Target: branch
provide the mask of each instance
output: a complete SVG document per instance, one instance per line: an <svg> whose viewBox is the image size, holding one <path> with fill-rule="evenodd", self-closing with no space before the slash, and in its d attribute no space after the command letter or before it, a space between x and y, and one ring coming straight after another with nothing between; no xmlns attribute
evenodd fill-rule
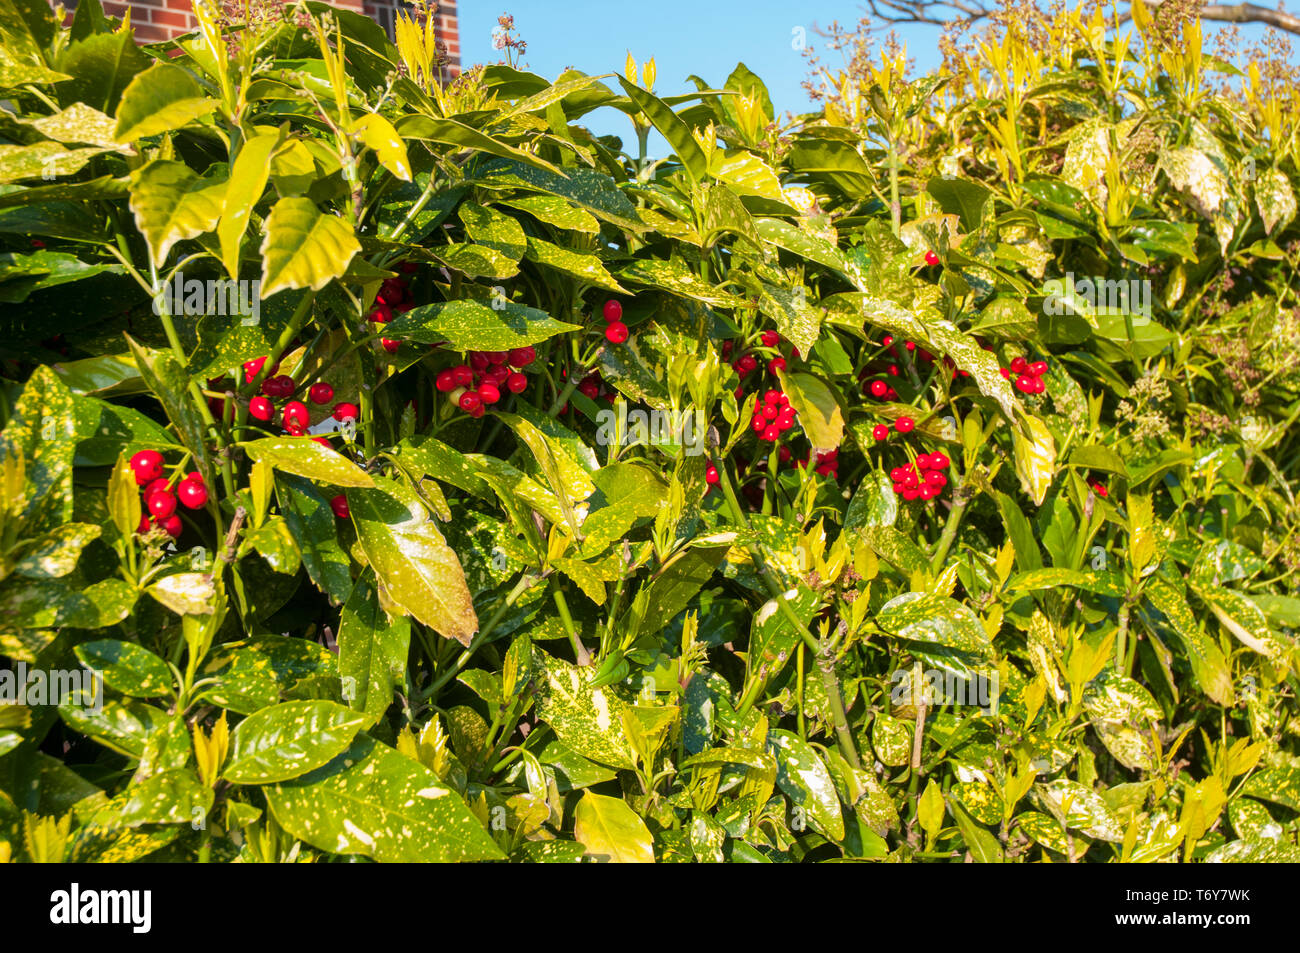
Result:
<svg viewBox="0 0 1300 953"><path fill-rule="evenodd" d="M994 11L984 4L960 0L868 0L873 18L890 24L911 23L942 25L954 21L974 23L989 17ZM1272 9L1251 3L1233 4L1204 4L1198 10L1201 19L1229 23L1259 23L1300 36L1300 18L1284 11ZM1148 7L1158 7L1165 0L1146 0ZM1131 12L1125 12L1118 22L1125 23L1131 19Z"/></svg>

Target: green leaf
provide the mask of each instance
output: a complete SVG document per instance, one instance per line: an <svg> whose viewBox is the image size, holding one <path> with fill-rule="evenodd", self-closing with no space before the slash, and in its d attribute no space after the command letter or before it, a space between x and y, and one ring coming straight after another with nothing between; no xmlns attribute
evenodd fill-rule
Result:
<svg viewBox="0 0 1300 953"><path fill-rule="evenodd" d="M1015 469L1023 490L1037 505L1042 506L1056 473L1056 447L1054 439L1044 423L1038 417L1026 416L1023 420L1024 428L1013 430L1013 445L1015 453Z"/></svg>
<svg viewBox="0 0 1300 953"><path fill-rule="evenodd" d="M278 471L309 478L322 483L342 487L374 487L374 481L368 474L340 453L309 438L262 438L241 445L250 458L255 461L264 461Z"/></svg>
<svg viewBox="0 0 1300 953"><path fill-rule="evenodd" d="M207 95L188 71L178 66L160 62L135 76L123 93L116 115L117 123L114 136L117 142L131 142L184 127L194 120L214 110L218 104L216 99Z"/></svg>
<svg viewBox="0 0 1300 953"><path fill-rule="evenodd" d="M395 688L402 684L405 677L411 635L409 619L391 620L381 607L372 576L367 573L358 581L343 610L338 638L339 654L339 672L343 685L343 697L352 709L367 716L367 726L379 721L393 702Z"/></svg>
<svg viewBox="0 0 1300 953"><path fill-rule="evenodd" d="M984 657L991 653L992 647L989 638L975 613L970 608L948 597L912 592L899 595L884 605L876 615L876 621L882 628L898 637L921 642L933 643Z"/></svg>
<svg viewBox="0 0 1300 953"><path fill-rule="evenodd" d="M282 475L276 482L276 493L280 508L308 574L314 584L338 604L347 600L353 586L350 558L339 543L336 518L328 502L307 479Z"/></svg>
<svg viewBox="0 0 1300 953"><path fill-rule="evenodd" d="M628 292L608 272L597 256L575 251L529 236L527 240L527 256L529 260L591 285L619 293Z"/></svg>
<svg viewBox="0 0 1300 953"><path fill-rule="evenodd" d="M128 335L127 340L141 376L159 401L185 446L194 456L197 469L208 486L214 485L215 470L210 459L206 422L194 405L189 390L190 378L171 351L155 351L144 348Z"/></svg>
<svg viewBox="0 0 1300 953"><path fill-rule="evenodd" d="M586 856L597 862L636 863L654 863L653 839L641 818L621 799L585 791L575 810L574 838L586 849Z"/></svg>
<svg viewBox="0 0 1300 953"><path fill-rule="evenodd" d="M457 862L503 859L503 855L458 794L446 787L435 774L412 759L362 734L331 762L294 781L269 785L264 791L275 819L290 834L326 852L367 855L382 863Z"/></svg>
<svg viewBox="0 0 1300 953"><path fill-rule="evenodd" d="M259 134L245 141L233 164L227 184L221 218L217 228L222 262L231 278L238 279L240 270L240 248L253 208L264 192L270 172L271 156L283 139L279 132Z"/></svg>
<svg viewBox="0 0 1300 953"><path fill-rule="evenodd" d="M1007 590L1013 592L1071 587L1115 598L1122 598L1125 590L1123 576L1118 573L1098 571L1082 571L1059 567L1046 567L1026 571L1011 577L1006 584Z"/></svg>
<svg viewBox="0 0 1300 953"><path fill-rule="evenodd" d="M841 807L830 772L817 756L813 748L796 734L782 729L771 729L767 737L768 745L778 762L777 784L795 806L806 810L808 823L816 830L833 841L843 841L845 833Z"/></svg>
<svg viewBox="0 0 1300 953"><path fill-rule="evenodd" d="M261 249L263 260L261 294L264 298L286 288L309 288L317 290L346 273L348 265L362 248L351 225L335 214L324 213L308 198L291 196L280 199L273 208L267 220L265 237Z"/></svg>
<svg viewBox="0 0 1300 953"><path fill-rule="evenodd" d="M843 256L835 246L802 228L780 219L760 218L754 222L757 233L763 241L787 250L802 258L815 262L842 274L847 274L847 265Z"/></svg>
<svg viewBox="0 0 1300 953"><path fill-rule="evenodd" d="M384 328L388 337L430 344L445 341L454 350L505 350L539 343L564 332L578 330L578 326L555 320L542 310L503 300L497 308L469 298L421 306L397 317Z"/></svg>
<svg viewBox="0 0 1300 953"><path fill-rule="evenodd" d="M358 540L388 599L442 635L468 645L479 626L461 564L431 520L425 507L411 490L390 480L379 480L374 489L348 488L347 497Z"/></svg>
<svg viewBox="0 0 1300 953"><path fill-rule="evenodd" d="M1162 578L1151 576L1144 588L1144 594L1149 602L1164 615L1174 632L1182 642L1197 682L1210 698L1221 705L1234 705L1235 695L1231 673L1220 649L1204 632L1188 606L1185 592Z"/></svg>
<svg viewBox="0 0 1300 953"><path fill-rule="evenodd" d="M664 101L620 76L618 80L626 93L632 101L671 146L692 180L697 183L703 182L708 176L708 162L704 151L696 141L690 128Z"/></svg>
<svg viewBox="0 0 1300 953"><path fill-rule="evenodd" d="M844 530L848 531L871 526L894 526L898 515L898 499L893 490L892 482L884 471L872 470L862 481L850 502L845 515Z"/></svg>
<svg viewBox="0 0 1300 953"><path fill-rule="evenodd" d="M560 196L554 195L534 195L525 197L502 200L500 204L526 212L540 221L560 229L594 235L600 231L600 224L591 214L574 206Z"/></svg>
<svg viewBox="0 0 1300 953"><path fill-rule="evenodd" d="M974 822L967 813L954 803L950 803L949 807L971 857L978 863L1001 863L1003 859L1002 850L996 838L987 830Z"/></svg>
<svg viewBox="0 0 1300 953"><path fill-rule="evenodd" d="M836 395L828 385L819 378L807 373L789 373L782 371L777 373L790 403L798 413L798 421L809 440L814 452L826 451L837 448L843 440L844 430L843 412Z"/></svg>
<svg viewBox="0 0 1300 953"><path fill-rule="evenodd" d="M87 667L99 673L110 688L133 697L155 697L169 694L172 690L172 674L165 661L150 651L136 644L112 639L105 639L80 644L75 650L78 659Z"/></svg>
<svg viewBox="0 0 1300 953"><path fill-rule="evenodd" d="M98 711L79 703L66 701L59 706L59 715L70 728L97 741L113 750L137 759L144 754L149 737L164 726L169 718L162 710L141 701L131 699L126 701L105 701Z"/></svg>
<svg viewBox="0 0 1300 953"><path fill-rule="evenodd" d="M380 164L401 181L412 182L412 174L405 144L397 131L388 120L376 113L369 113L354 122L352 128L352 134L358 137L363 144L374 151Z"/></svg>
<svg viewBox="0 0 1300 953"><path fill-rule="evenodd" d="M162 266L171 247L178 241L194 238L212 230L221 216L227 185L225 181L200 178L182 163L158 159L132 172L130 182L131 196L130 203L137 227L148 243L154 267Z"/></svg>
<svg viewBox="0 0 1300 953"><path fill-rule="evenodd" d="M355 712L329 701L290 701L264 709L248 717L237 726L231 736L230 754L221 775L227 780L239 784L265 784L289 780L325 765L350 746L357 733L370 721L364 713Z"/></svg>

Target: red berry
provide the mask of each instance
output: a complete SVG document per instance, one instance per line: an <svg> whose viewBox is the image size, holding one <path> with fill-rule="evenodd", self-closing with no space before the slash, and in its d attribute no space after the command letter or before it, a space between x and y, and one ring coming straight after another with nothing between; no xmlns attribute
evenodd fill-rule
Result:
<svg viewBox="0 0 1300 953"><path fill-rule="evenodd" d="M523 373L515 372L509 375L506 381L506 388L515 394L521 394L527 387L527 378Z"/></svg>
<svg viewBox="0 0 1300 953"><path fill-rule="evenodd" d="M720 478L718 471L715 465L711 463L706 466L706 482L711 485L718 483Z"/></svg>
<svg viewBox="0 0 1300 953"><path fill-rule="evenodd" d="M1023 374L1015 379L1015 387L1025 393L1030 394L1034 393L1034 383L1036 379L1027 374Z"/></svg>
<svg viewBox="0 0 1300 953"><path fill-rule="evenodd" d="M945 469L949 466L950 460L943 452L936 452L930 455L930 465L933 470L940 470Z"/></svg>
<svg viewBox="0 0 1300 953"><path fill-rule="evenodd" d="M905 349L908 351L915 351L916 347L916 343L908 340L905 344Z"/></svg>
<svg viewBox="0 0 1300 953"><path fill-rule="evenodd" d="M1028 367L1028 363L1024 357L1017 357L1010 363L1010 369L1012 373L1019 374L1025 373Z"/></svg>
<svg viewBox="0 0 1300 953"><path fill-rule="evenodd" d="M1027 369L1028 373L1036 377L1040 377L1047 373L1048 369L1048 364L1044 361L1037 361L1030 364Z"/></svg>
<svg viewBox="0 0 1300 953"><path fill-rule="evenodd" d="M775 389L769 389L763 396L763 403L773 405L782 405L784 394L780 391Z"/></svg>
<svg viewBox="0 0 1300 953"><path fill-rule="evenodd" d="M904 416L899 418L895 423L895 427L898 432L905 434L910 432L914 429L915 424L912 418Z"/></svg>
<svg viewBox="0 0 1300 953"><path fill-rule="evenodd" d="M150 518L147 513L142 513L140 520L137 526L136 533L142 535L148 532L151 524Z"/></svg>
<svg viewBox="0 0 1300 953"><path fill-rule="evenodd" d="M473 382L473 372L469 366L462 364L452 369L455 386L460 387L469 387Z"/></svg>
<svg viewBox="0 0 1300 953"><path fill-rule="evenodd" d="M777 406L772 404L765 404L762 408L761 412L764 417L769 420L774 421L777 419L780 413Z"/></svg>
<svg viewBox="0 0 1300 953"><path fill-rule="evenodd" d="M438 374L436 380L436 387L439 392L448 392L456 388L455 376L452 370L446 369Z"/></svg>
<svg viewBox="0 0 1300 953"><path fill-rule="evenodd" d="M169 481L164 478L159 478L152 481L145 486L142 492L142 497L146 500L155 493L162 492L170 492L170 486Z"/></svg>
<svg viewBox="0 0 1300 953"><path fill-rule="evenodd" d="M160 520L156 521L170 537L174 539L179 538L183 530L183 523L179 516L174 514Z"/></svg>
<svg viewBox="0 0 1300 953"><path fill-rule="evenodd" d="M780 437L780 428L773 424L766 426L761 435L763 440L774 442Z"/></svg>
<svg viewBox="0 0 1300 953"><path fill-rule="evenodd" d="M278 375L266 378L261 387L261 392L269 397L288 397L295 391L295 383L289 375Z"/></svg>
<svg viewBox="0 0 1300 953"><path fill-rule="evenodd" d="M734 367L742 377L753 371L757 368L757 360L752 354L745 354L735 362Z"/></svg>
<svg viewBox="0 0 1300 953"><path fill-rule="evenodd" d="M510 353L506 351L492 351L490 352L485 352L490 366L495 366L505 364Z"/></svg>
<svg viewBox="0 0 1300 953"><path fill-rule="evenodd" d="M1100 483L1093 484L1093 488L1098 495L1103 498L1107 498L1108 492L1106 486Z"/></svg>
<svg viewBox="0 0 1300 953"><path fill-rule="evenodd" d="M482 399L477 392L471 391L466 391L460 398L458 403L461 409L471 413L481 408L482 404Z"/></svg>
<svg viewBox="0 0 1300 953"><path fill-rule="evenodd" d="M778 357L768 362L767 366L767 370L771 373L775 374L779 371L784 371L787 367L786 359Z"/></svg>
<svg viewBox="0 0 1300 953"><path fill-rule="evenodd" d="M887 368L887 373L889 376L896 377L900 376L900 370L898 364L890 364Z"/></svg>
<svg viewBox="0 0 1300 953"><path fill-rule="evenodd" d="M285 406L282 419L286 428L292 427L305 428L310 423L310 414L307 407L299 401L291 401Z"/></svg>
<svg viewBox="0 0 1300 953"><path fill-rule="evenodd" d="M324 436L317 436L312 438L313 441L327 448L332 448L329 439Z"/></svg>
<svg viewBox="0 0 1300 953"><path fill-rule="evenodd" d="M483 377L485 381L490 382L499 386L509 377L512 372L508 366L504 364L499 364L491 367L484 373Z"/></svg>
<svg viewBox="0 0 1300 953"><path fill-rule="evenodd" d="M501 396L500 392L496 385L488 382L484 382L479 387L477 392L481 400L484 404L493 404L499 401Z"/></svg>
<svg viewBox="0 0 1300 953"><path fill-rule="evenodd" d="M905 500L910 501L916 499L918 494L918 489L916 488L909 487L904 489L902 494Z"/></svg>
<svg viewBox="0 0 1300 953"><path fill-rule="evenodd" d="M508 358L507 362L511 367L520 368L530 365L536 358L536 352L534 348L529 346L512 349L508 352Z"/></svg>
<svg viewBox="0 0 1300 953"><path fill-rule="evenodd" d="M873 438L878 442L881 442L889 438L889 427L883 424L880 424L873 427L872 434Z"/></svg>
<svg viewBox="0 0 1300 953"><path fill-rule="evenodd" d="M477 373L481 373L487 369L490 363L487 352L474 351L469 353L469 365L472 370Z"/></svg>
<svg viewBox="0 0 1300 953"><path fill-rule="evenodd" d="M926 500L932 499L938 492L936 488L927 483L919 487L918 491L917 491L920 498Z"/></svg>
<svg viewBox="0 0 1300 953"><path fill-rule="evenodd" d="M790 408L784 408L778 415L775 420L776 425L783 430L787 430L794 426L795 418L795 412Z"/></svg>
<svg viewBox="0 0 1300 953"><path fill-rule="evenodd" d="M243 363L243 368L245 376L245 382L249 383L260 373L264 366L267 359L266 357L262 357Z"/></svg>
<svg viewBox="0 0 1300 953"><path fill-rule="evenodd" d="M359 410L355 404L348 402L341 402L336 404L333 410L332 415L336 420L341 421L348 419L356 420L359 415Z"/></svg>
<svg viewBox="0 0 1300 953"><path fill-rule="evenodd" d="M386 338L381 338L381 347L388 353L393 354L397 353L400 348L400 341Z"/></svg>
<svg viewBox="0 0 1300 953"><path fill-rule="evenodd" d="M940 472L936 471L931 471L925 475L925 484L936 488L942 488L947 482L946 476Z"/></svg>
<svg viewBox="0 0 1300 953"><path fill-rule="evenodd" d="M199 509L208 502L208 492L202 484L195 481L187 480L181 482L177 488L176 494L181 504L190 509Z"/></svg>
<svg viewBox="0 0 1300 953"><path fill-rule="evenodd" d="M766 418L761 415L755 415L751 421L751 427L755 432L760 434L765 430L768 425Z"/></svg>
<svg viewBox="0 0 1300 953"><path fill-rule="evenodd" d="M1034 385L1034 394L1043 394L1046 390L1046 382L1040 377L1033 377Z"/></svg>
<svg viewBox="0 0 1300 953"><path fill-rule="evenodd" d="M624 343L628 338L629 334L627 326L620 321L614 320L608 324L605 334L606 339L611 343L616 344Z"/></svg>
<svg viewBox="0 0 1300 953"><path fill-rule="evenodd" d="M309 389L309 398L313 404L324 405L329 403L333 399L334 393L334 388L330 384L323 382L318 382Z"/></svg>
<svg viewBox="0 0 1300 953"><path fill-rule="evenodd" d="M877 380L870 383L870 391L873 396L880 398L884 397L888 390L888 386L883 380Z"/></svg>
<svg viewBox="0 0 1300 953"><path fill-rule="evenodd" d="M392 311L390 306L383 302L377 302L373 310L370 311L367 316L368 320L375 323L385 324L390 322L392 317Z"/></svg>
<svg viewBox="0 0 1300 953"><path fill-rule="evenodd" d="M623 311L621 303L612 299L605 302L602 311L603 316L606 321L611 323L621 321Z"/></svg>
<svg viewBox="0 0 1300 953"><path fill-rule="evenodd" d="M925 253L925 260L927 265L932 266L939 264L940 258L934 251L930 250Z"/></svg>
<svg viewBox="0 0 1300 953"><path fill-rule="evenodd" d="M931 465L931 458L926 454L922 453L917 456L915 463L917 468L923 470L928 469Z"/></svg>
<svg viewBox="0 0 1300 953"><path fill-rule="evenodd" d="M272 419L274 412L274 406L268 398L263 396L255 396L249 402L249 415L254 419L265 422Z"/></svg>
<svg viewBox="0 0 1300 953"><path fill-rule="evenodd" d="M778 332L772 330L768 330L761 333L761 342L763 346L771 348L777 347L780 342L780 336Z"/></svg>
<svg viewBox="0 0 1300 953"><path fill-rule="evenodd" d="M336 517L340 519L348 519L350 516L350 511L346 496L343 494L339 494L331 499L330 504L332 510Z"/></svg>
<svg viewBox="0 0 1300 953"><path fill-rule="evenodd" d="M168 490L162 490L152 494L147 498L146 505L150 513L157 519L164 519L172 515L176 509L176 497Z"/></svg>
<svg viewBox="0 0 1300 953"><path fill-rule="evenodd" d="M142 450L130 457L129 466L138 473L142 471L147 472L157 469L160 476L163 463L163 456L155 450ZM148 479L156 479L158 476L152 476Z"/></svg>
<svg viewBox="0 0 1300 953"><path fill-rule="evenodd" d="M205 482L201 474L194 472L189 472L182 477L182 482L189 482L196 483L200 485L205 485Z"/></svg>
<svg viewBox="0 0 1300 953"><path fill-rule="evenodd" d="M1000 367L1000 373L1003 378L1009 380L1011 375L1010 369L1005 367Z"/></svg>

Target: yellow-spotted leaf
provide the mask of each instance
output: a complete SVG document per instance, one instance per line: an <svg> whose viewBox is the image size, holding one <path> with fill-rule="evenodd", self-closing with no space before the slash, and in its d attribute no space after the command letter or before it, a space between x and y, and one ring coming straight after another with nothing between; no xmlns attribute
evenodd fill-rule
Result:
<svg viewBox="0 0 1300 953"><path fill-rule="evenodd" d="M1015 454L1015 469L1023 490L1037 505L1042 505L1056 473L1056 447L1054 439L1044 423L1036 417L1026 415L1023 419L1023 432L1019 429L1013 431L1013 443Z"/></svg>
<svg viewBox="0 0 1300 953"><path fill-rule="evenodd" d="M389 480L377 480L374 488L349 487L347 498L361 548L383 587L388 599L440 634L468 645L479 626L461 564L455 552L449 547L417 495L407 487Z"/></svg>

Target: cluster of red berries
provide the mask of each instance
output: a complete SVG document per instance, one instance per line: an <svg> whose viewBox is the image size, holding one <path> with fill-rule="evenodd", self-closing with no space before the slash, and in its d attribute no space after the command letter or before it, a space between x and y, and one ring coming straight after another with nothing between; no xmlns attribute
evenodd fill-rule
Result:
<svg viewBox="0 0 1300 953"><path fill-rule="evenodd" d="M914 465L897 467L890 471L894 492L909 501L919 498L923 500L931 500L939 495L948 482L946 475L942 472L949 464L949 458L941 452L930 454L919 454Z"/></svg>
<svg viewBox="0 0 1300 953"><path fill-rule="evenodd" d="M160 452L153 450L142 450L133 455L129 462L137 485L142 487L142 502L145 509L136 532L143 535L153 527L161 528L173 539L180 537L183 527L181 519L177 512L178 503L189 509L199 509L208 503L208 492L200 474L193 472L186 474L173 490L170 482L163 477L164 461Z"/></svg>
<svg viewBox="0 0 1300 953"><path fill-rule="evenodd" d="M760 439L772 442L777 441L781 435L792 428L796 422L797 412L794 407L790 405L788 397L780 390L770 389L759 399L755 399L751 427Z"/></svg>
<svg viewBox="0 0 1300 953"><path fill-rule="evenodd" d="M1013 374L1017 376L1013 385L1024 394L1043 394L1046 390L1046 382L1042 379L1048 370L1048 364L1044 361L1029 362L1023 357L1018 357L1011 361L1010 368L1000 368L1001 373L1004 378L1010 380Z"/></svg>
<svg viewBox="0 0 1300 953"><path fill-rule="evenodd" d="M760 342L763 347L777 351L777 356L768 359L765 368L766 372L773 375L788 368L787 361L780 353L779 349L784 341L775 330L768 330L761 333ZM758 359L753 352L744 352L732 362L732 367L742 379L758 369ZM733 341L724 341L722 349L723 360L731 360L734 348ZM800 357L799 349L791 347L791 356L796 359ZM736 395L738 400L744 396L739 388Z"/></svg>
<svg viewBox="0 0 1300 953"><path fill-rule="evenodd" d="M623 311L621 303L612 299L605 302L602 309L602 315L607 324L605 331L606 340L614 344L621 344L627 341L629 336L629 330L622 320Z"/></svg>
<svg viewBox="0 0 1300 953"><path fill-rule="evenodd" d="M519 369L534 363L537 352L530 345L505 351L473 351L468 354L468 363L441 371L436 378L436 388L447 395L450 403L476 418L483 416L487 405L494 404L501 400L503 389L515 394L521 394L527 387L527 377Z"/></svg>
<svg viewBox="0 0 1300 953"><path fill-rule="evenodd" d="M260 387L260 393L249 400L248 409L250 418L265 423L271 422L277 415L274 400L292 397L298 387L292 377L273 373L278 370L278 364ZM292 436L304 436L311 422L311 411L302 401L288 400L280 410L280 419L286 433ZM334 399L335 391L334 386L324 381L313 384L308 390L307 397L316 406L326 406ZM333 409L333 417L340 421L350 418L354 420L360 415L356 405L349 402L339 402ZM243 368L246 382L251 382L261 372L267 358L263 357L244 363ZM318 436L317 441L328 446L328 440Z"/></svg>
<svg viewBox="0 0 1300 953"><path fill-rule="evenodd" d="M369 321L380 325L389 323L395 314L402 314L414 308L406 279L394 277L384 280L376 297L374 306L367 316ZM381 337L381 345L385 351L391 354L399 351L400 341ZM415 264L407 262L398 267L404 272L415 271Z"/></svg>

